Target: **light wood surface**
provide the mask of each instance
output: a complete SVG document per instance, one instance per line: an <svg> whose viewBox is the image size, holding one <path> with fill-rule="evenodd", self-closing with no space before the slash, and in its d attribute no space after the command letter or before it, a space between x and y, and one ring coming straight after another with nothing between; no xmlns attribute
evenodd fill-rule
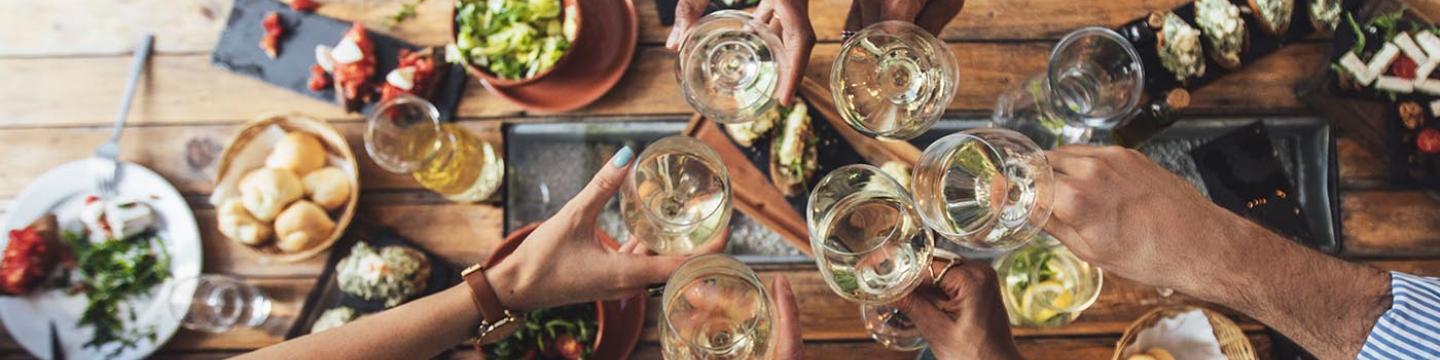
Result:
<svg viewBox="0 0 1440 360"><path fill-rule="evenodd" d="M483 259L502 238L503 211L497 203L453 204L419 188L411 179L379 170L362 150L362 119L339 108L215 68L209 64L209 54L229 13L230 0L0 0L0 58L0 130L0 154L7 155L0 177L0 207L6 204L33 179L59 163L85 158L106 136L126 73L130 49L140 31L155 31L157 52L141 82L122 144L123 158L152 168L180 188L196 211L203 236L205 272L236 274L258 285L276 299L283 311L295 311L324 265L321 256L293 264L264 264L217 233L213 208L207 203L220 150L239 125L261 113L295 110L332 121L359 157L362 192L357 219L387 226L459 265ZM949 109L960 116L986 116L1000 92L1041 71L1050 45L1068 30L1091 25L1114 27L1152 11L1182 4L1186 0L968 0L964 12L941 33L960 63L960 89ZM1392 270L1440 276L1440 197L1389 183L1383 159L1338 134L1344 257ZM659 25L653 0L634 0L640 21L640 43L635 60L617 87L596 103L564 115L535 117L470 82L458 113L461 126L498 144L502 123L565 121L595 119L686 120L692 111L678 94L673 55L661 46L670 28ZM1292 91L1297 81L1309 77L1324 64L1325 39L1299 42L1195 93L1188 115L1310 115ZM1035 359L1108 359L1121 330L1138 316L1160 305L1199 304L1183 294L1163 298L1152 288L1110 276L1098 302L1073 325L1052 329L1016 329L1023 352ZM888 351L869 341L860 325L856 307L832 294L810 265L761 269L762 277L788 276L798 294L808 359L912 359L914 354ZM390 29L382 23L404 0L322 0L321 15L365 22L370 28L419 44L438 45L448 42L450 1L426 0L417 17ZM158 358L225 358L280 341L276 333L247 329L219 335L180 331ZM810 81L825 85L849 0L811 0L811 16L819 40L806 73ZM1274 341L1263 325L1224 309L1217 309L1233 316L1266 356ZM652 315L636 358L659 358ZM0 335L0 359L29 357L8 335Z"/></svg>

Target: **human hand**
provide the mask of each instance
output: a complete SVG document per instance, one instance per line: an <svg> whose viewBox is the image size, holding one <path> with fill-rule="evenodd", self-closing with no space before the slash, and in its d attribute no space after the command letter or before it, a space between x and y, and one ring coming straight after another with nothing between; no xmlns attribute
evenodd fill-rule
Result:
<svg viewBox="0 0 1440 360"><path fill-rule="evenodd" d="M792 104L795 91L804 75L816 40L812 26L808 16L808 0L762 0L754 13L755 20L762 25L767 26L779 37L782 47L779 58L782 75L778 84L777 93L781 104L787 106ZM665 46L673 51L678 51L684 42L690 27L702 17L709 0L680 0L676 8L675 21Z"/></svg>
<svg viewBox="0 0 1440 360"><path fill-rule="evenodd" d="M771 289L771 305L778 316L773 331L773 338L777 342L770 358L776 360L785 360L802 359L804 346L796 302L788 279L783 276L776 276L772 282Z"/></svg>
<svg viewBox="0 0 1440 360"><path fill-rule="evenodd" d="M1198 278L1227 272L1216 260L1242 258L1238 255L1248 250L1238 245L1248 235L1238 235L1235 231L1254 228L1254 224L1212 203L1187 182L1159 166L1137 151L1114 146L1102 147L1071 145L1047 152L1047 157L1056 172L1054 209L1045 229L1079 257L1114 274L1152 286L1172 288L1191 295L1200 290L1190 285L1205 283Z"/></svg>
<svg viewBox="0 0 1440 360"><path fill-rule="evenodd" d="M879 22L893 20L911 22L933 34L939 36L944 27L960 12L964 5L964 0L852 0L851 8L847 18L844 30L852 33L872 24Z"/></svg>
<svg viewBox="0 0 1440 360"><path fill-rule="evenodd" d="M1003 305L995 271L985 264L956 259L956 265L945 271L946 262L937 261L931 264L933 274L942 274L938 282L925 281L910 294L895 304L918 328L938 359L1021 359L1020 354L1011 334L1006 310Z"/></svg>
<svg viewBox="0 0 1440 360"><path fill-rule="evenodd" d="M665 282L671 272L686 259L681 256L663 256L645 255L648 251L640 241L629 241L618 250L611 250L596 237L596 219L626 178L634 152L628 147L621 149L592 179L590 183L553 216L533 231L514 252L485 273L506 309L522 311L590 301L618 299L636 295L649 285Z"/></svg>

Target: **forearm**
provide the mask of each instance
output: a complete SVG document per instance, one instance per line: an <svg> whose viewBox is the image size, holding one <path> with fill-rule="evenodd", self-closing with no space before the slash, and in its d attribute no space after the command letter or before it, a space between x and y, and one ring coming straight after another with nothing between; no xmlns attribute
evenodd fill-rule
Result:
<svg viewBox="0 0 1440 360"><path fill-rule="evenodd" d="M281 343L245 355L240 358L268 359L273 358L324 358L369 359L431 358L471 337L481 317L471 298L470 290L462 284L438 293L377 314L366 316L347 325Z"/></svg>
<svg viewBox="0 0 1440 360"><path fill-rule="evenodd" d="M1227 239L1211 239L1222 244L1208 273L1193 277L1200 280L1182 291L1236 310L1258 320L1290 338L1313 354L1323 359L1353 359L1359 351L1376 320L1390 305L1390 283L1388 273L1367 266L1351 263L1325 255L1292 242L1255 224L1236 217L1238 225L1230 228Z"/></svg>

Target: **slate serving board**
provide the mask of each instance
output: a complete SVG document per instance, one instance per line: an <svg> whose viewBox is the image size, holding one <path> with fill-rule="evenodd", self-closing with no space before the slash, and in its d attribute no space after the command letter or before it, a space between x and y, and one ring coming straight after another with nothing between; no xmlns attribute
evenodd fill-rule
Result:
<svg viewBox="0 0 1440 360"><path fill-rule="evenodd" d="M233 8L210 60L213 66L257 79L290 90L299 94L338 106L333 87L318 92L310 90L307 85L311 67L315 62L315 47L319 45L334 46L354 24L314 14L293 11L288 5L272 0L234 0ZM467 76L463 68L458 66L447 66L434 93L429 100L439 109L442 121L452 118L462 94ZM375 84L382 84L384 77L396 66L399 49L418 50L422 48L370 30L377 64L376 71L371 80ZM261 23L264 16L272 11L279 13L284 31L278 45L279 53L276 59L269 58L259 46L264 33ZM379 99L377 89L376 101L366 105L363 110L367 114Z"/></svg>
<svg viewBox="0 0 1440 360"><path fill-rule="evenodd" d="M803 216L806 212L809 192L826 174L835 169L846 165L864 163L864 160L849 143L844 140L831 123L822 116L810 102L806 102L813 134L820 141L817 145L818 165L814 175L807 181L804 193L785 197L790 206ZM747 147L735 142L727 130L724 134L749 159L751 163L771 180L770 186L774 184L770 171L772 143L783 125L783 118L778 120L771 133L756 140L752 146Z"/></svg>
<svg viewBox="0 0 1440 360"><path fill-rule="evenodd" d="M346 294L339 289L336 277L336 266L340 260L348 256L352 248L360 240L377 249L387 246L395 245L408 247L424 253L431 266L431 273L425 290L406 301L411 301L443 290L461 282L459 269L442 258L388 229L380 226L357 221L352 223L345 236L332 247L324 268L315 285L308 294L301 310L290 329L285 333L285 339L291 339L308 334L316 319L325 311L340 306L352 307L360 317L385 310L383 300L368 301Z"/></svg>

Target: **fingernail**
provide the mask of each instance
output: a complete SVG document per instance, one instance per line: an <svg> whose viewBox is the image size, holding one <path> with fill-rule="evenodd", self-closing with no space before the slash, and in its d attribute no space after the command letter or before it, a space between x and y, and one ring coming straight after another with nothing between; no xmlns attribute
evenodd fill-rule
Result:
<svg viewBox="0 0 1440 360"><path fill-rule="evenodd" d="M630 162L633 157L634 153L630 146L626 146L619 150L616 154L612 156L611 164L616 167L622 167L626 165Z"/></svg>

